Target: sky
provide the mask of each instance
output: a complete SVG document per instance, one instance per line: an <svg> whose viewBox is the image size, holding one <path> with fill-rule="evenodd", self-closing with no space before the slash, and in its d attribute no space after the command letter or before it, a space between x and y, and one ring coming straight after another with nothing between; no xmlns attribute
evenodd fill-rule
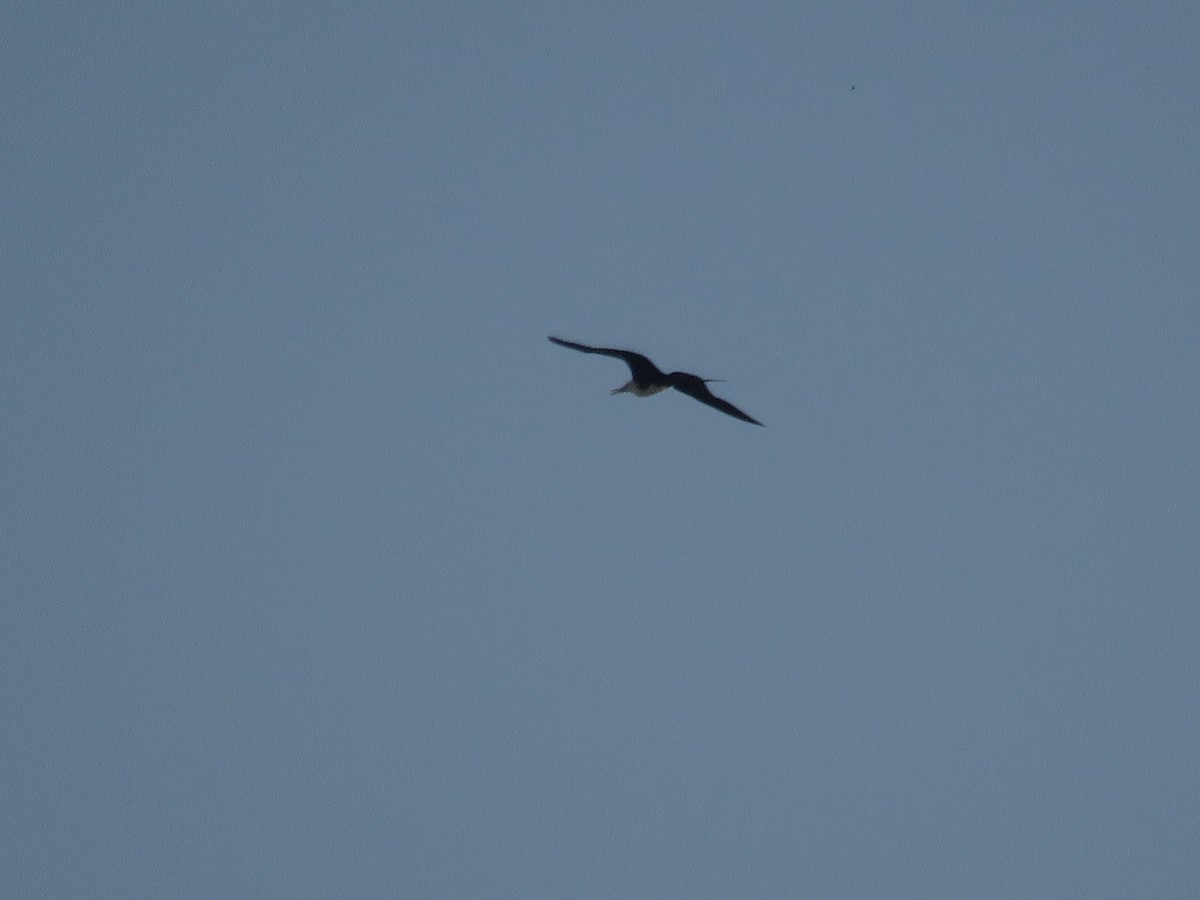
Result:
<svg viewBox="0 0 1200 900"><path fill-rule="evenodd" d="M5 5L1 62L0 460L1 845L7 889L19 897L747 897L1193 897L1200 893L1200 252L1199 8L1194 3L558 2L76 4L50 1ZM768 427L756 429L672 391L645 399L607 394L629 378L622 362L552 346L546 335L644 352L662 367L725 380L714 389Z"/></svg>

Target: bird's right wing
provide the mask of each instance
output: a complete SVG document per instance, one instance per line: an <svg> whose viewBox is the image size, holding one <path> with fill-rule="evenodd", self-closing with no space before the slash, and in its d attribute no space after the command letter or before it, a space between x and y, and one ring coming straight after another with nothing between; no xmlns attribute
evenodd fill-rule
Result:
<svg viewBox="0 0 1200 900"><path fill-rule="evenodd" d="M765 427L761 422L748 415L727 401L715 396L707 387L703 380L695 376L684 373L672 373L673 386L680 392L733 417L752 424Z"/></svg>

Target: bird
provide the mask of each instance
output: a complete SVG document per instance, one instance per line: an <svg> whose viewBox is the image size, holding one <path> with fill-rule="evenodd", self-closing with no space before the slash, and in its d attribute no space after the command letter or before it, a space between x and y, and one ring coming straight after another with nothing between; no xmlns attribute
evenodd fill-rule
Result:
<svg viewBox="0 0 1200 900"><path fill-rule="evenodd" d="M671 387L694 399L742 421L763 427L763 423L751 417L730 403L716 396L708 389L707 384L719 379L705 379L693 374L679 371L664 373L646 356L632 351L591 346L566 340L548 335L549 340L558 345L586 353L603 355L621 359L629 366L632 376L630 381L621 387L613 389L609 394L629 393L639 397L651 396Z"/></svg>

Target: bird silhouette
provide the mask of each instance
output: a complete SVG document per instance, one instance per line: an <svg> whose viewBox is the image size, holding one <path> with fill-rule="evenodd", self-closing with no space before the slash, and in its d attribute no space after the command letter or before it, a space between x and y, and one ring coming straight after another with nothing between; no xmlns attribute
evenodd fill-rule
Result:
<svg viewBox="0 0 1200 900"><path fill-rule="evenodd" d="M612 390L610 394L629 393L640 397L651 396L672 387L688 396L737 419L759 426L765 426L730 403L714 395L706 385L719 379L704 379L691 373L677 372L663 373L647 356L631 351L590 346L550 336L549 340L555 344L586 353L608 356L623 360L630 368L632 379L623 386Z"/></svg>

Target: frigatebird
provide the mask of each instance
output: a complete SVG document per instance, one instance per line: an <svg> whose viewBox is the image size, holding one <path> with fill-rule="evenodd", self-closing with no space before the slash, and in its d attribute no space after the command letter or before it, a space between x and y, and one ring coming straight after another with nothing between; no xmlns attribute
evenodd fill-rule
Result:
<svg viewBox="0 0 1200 900"><path fill-rule="evenodd" d="M549 340L556 344L586 353L605 355L623 360L630 367L632 379L624 386L611 390L611 395L626 392L639 397L650 396L670 388L674 388L684 394L740 420L760 426L764 425L728 402L712 394L706 384L718 379L704 379L686 372L663 373L655 364L644 355L631 351L590 346L550 336Z"/></svg>

